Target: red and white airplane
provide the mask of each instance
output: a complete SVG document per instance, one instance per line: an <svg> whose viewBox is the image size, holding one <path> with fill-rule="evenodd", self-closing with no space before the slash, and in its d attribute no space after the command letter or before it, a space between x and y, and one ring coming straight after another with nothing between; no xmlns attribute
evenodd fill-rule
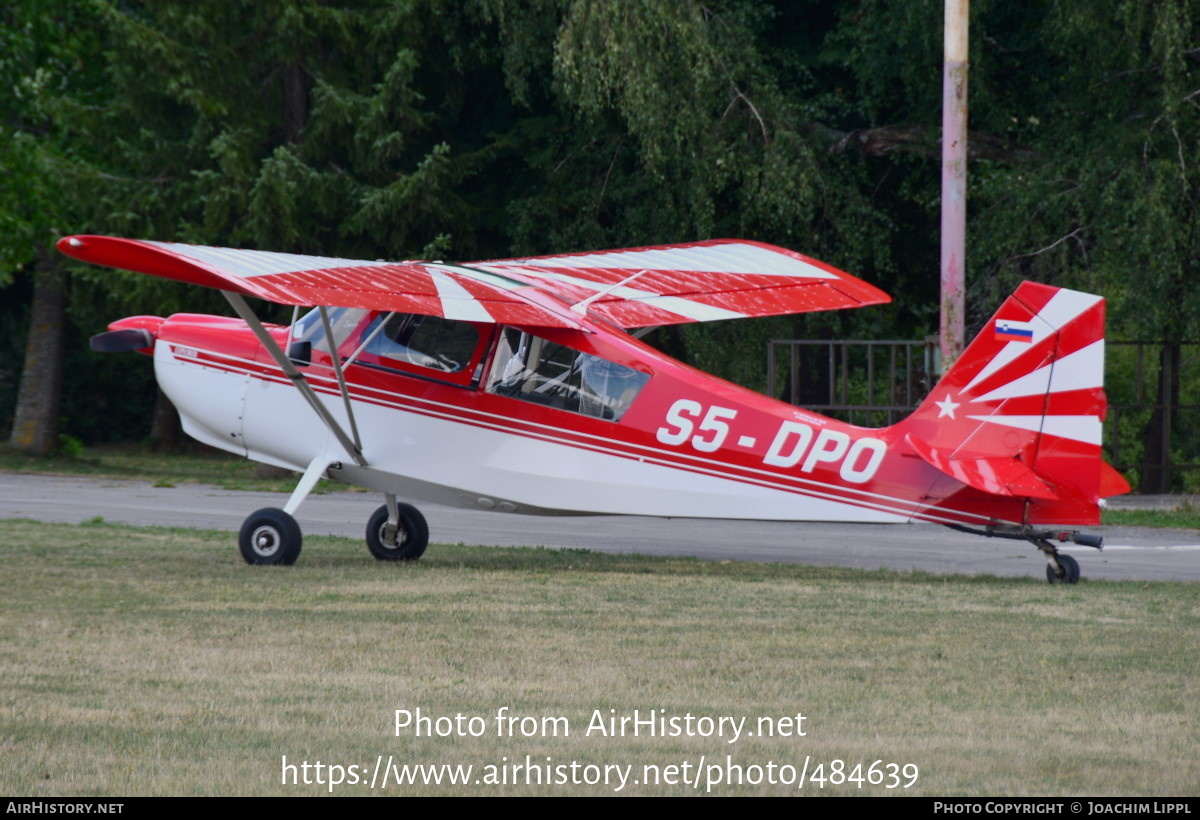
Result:
<svg viewBox="0 0 1200 820"><path fill-rule="evenodd" d="M1080 569L1054 542L1101 547L1101 539L1071 529L1099 523L1099 500L1130 488L1101 458L1104 305L1099 296L1027 282L1009 298L918 409L898 424L878 429L854 426L771 399L689 367L640 342L627 330L669 324L857 307L890 301L881 290L820 262L761 242L730 240L467 263L373 262L82 235L62 239L59 250L80 260L221 289L240 318L188 314L126 317L92 340L96 350L152 353L160 386L178 409L186 433L215 447L303 474L285 507L259 510L247 517L238 540L246 562L293 564L303 538L293 515L321 476L381 491L386 502L367 522L366 545L377 559L416 560L427 547L428 529L422 514L396 497L524 514L626 514L673 517L898 523L935 522L983 535L1028 540L1045 553L1051 583L1075 583ZM244 296L313 309L287 327L260 323Z"/></svg>

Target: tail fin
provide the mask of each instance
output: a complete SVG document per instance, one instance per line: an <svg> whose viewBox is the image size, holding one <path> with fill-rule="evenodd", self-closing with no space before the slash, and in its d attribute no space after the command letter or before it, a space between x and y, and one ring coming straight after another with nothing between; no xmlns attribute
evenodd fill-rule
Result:
<svg viewBox="0 0 1200 820"><path fill-rule="evenodd" d="M1026 282L1002 305L913 415L895 426L918 456L944 474L987 495L1025 501L1025 524L1098 524L1098 498L1130 491L1127 482L1101 458L1101 430L1107 407L1103 386L1104 354L1104 301L1100 296Z"/></svg>

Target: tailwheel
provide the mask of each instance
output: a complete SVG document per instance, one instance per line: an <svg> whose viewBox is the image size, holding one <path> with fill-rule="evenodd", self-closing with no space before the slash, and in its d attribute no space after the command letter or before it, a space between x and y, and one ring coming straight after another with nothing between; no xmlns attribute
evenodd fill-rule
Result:
<svg viewBox="0 0 1200 820"><path fill-rule="evenodd" d="M369 519L366 530L366 541L369 551L377 560L404 561L412 561L418 559L424 552L428 543L429 534L427 522L422 514L412 505L401 503L396 504L397 522L393 524L389 522L389 513L387 504L379 508Z"/></svg>
<svg viewBox="0 0 1200 820"><path fill-rule="evenodd" d="M265 508L257 511L246 518L239 533L239 547L244 560L250 564L267 564L290 565L296 561L301 551L302 537L300 528L293 516L277 508Z"/></svg>
<svg viewBox="0 0 1200 820"><path fill-rule="evenodd" d="M1047 562L1046 577L1050 584L1076 584L1080 579L1080 567L1073 557L1060 553L1052 541L1092 547L1098 550L1103 549L1103 537L1070 530L1036 530L1028 526L1000 525L989 526L983 529L952 524L947 524L950 528L987 537L995 537L1028 541L1044 554Z"/></svg>
<svg viewBox="0 0 1200 820"><path fill-rule="evenodd" d="M1061 553L1057 553L1048 557L1046 572L1048 582L1052 584L1077 584L1080 578L1080 568L1077 561L1073 557Z"/></svg>

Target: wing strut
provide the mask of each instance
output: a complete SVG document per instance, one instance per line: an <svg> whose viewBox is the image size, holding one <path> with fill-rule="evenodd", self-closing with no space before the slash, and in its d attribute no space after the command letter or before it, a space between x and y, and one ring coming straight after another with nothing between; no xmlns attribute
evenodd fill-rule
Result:
<svg viewBox="0 0 1200 820"><path fill-rule="evenodd" d="M242 295L231 291L221 290L224 296L238 314L247 324L270 355L317 415L359 467L366 467L367 463L357 443L348 436L341 426L321 402L304 376L295 366L276 342L266 331L261 322L249 307ZM345 383L339 368L338 372L343 398L347 398ZM327 322L324 310L321 317ZM336 350L332 358L337 359Z"/></svg>
<svg viewBox="0 0 1200 820"><path fill-rule="evenodd" d="M646 273L647 269L643 269L636 272L607 288L598 291L592 295L570 306L571 311L581 314L586 314L587 310L591 303L627 285L635 279Z"/></svg>
<svg viewBox="0 0 1200 820"><path fill-rule="evenodd" d="M322 305L318 307L326 339L331 349L331 361L336 375L350 427L356 452L360 454L362 446L343 371L337 349L337 342L334 336L326 307Z"/></svg>

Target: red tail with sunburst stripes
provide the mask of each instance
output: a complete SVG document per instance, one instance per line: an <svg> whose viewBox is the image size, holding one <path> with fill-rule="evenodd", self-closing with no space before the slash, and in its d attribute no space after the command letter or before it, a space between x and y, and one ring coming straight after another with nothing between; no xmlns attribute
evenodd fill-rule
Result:
<svg viewBox="0 0 1200 820"><path fill-rule="evenodd" d="M1104 301L1100 296L1026 282L1005 302L912 417L896 426L919 456L949 478L992 497L1001 496L1026 501L1026 524L1098 524L1097 499L1130 491L1129 486L1101 457L1101 433L1107 405L1104 389ZM957 506L944 484L930 490L930 506Z"/></svg>

